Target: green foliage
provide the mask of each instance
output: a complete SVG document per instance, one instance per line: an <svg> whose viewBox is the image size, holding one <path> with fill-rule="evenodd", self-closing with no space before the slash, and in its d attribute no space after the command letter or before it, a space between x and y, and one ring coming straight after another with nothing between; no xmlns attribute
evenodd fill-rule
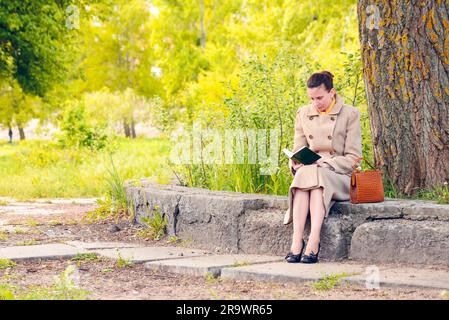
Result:
<svg viewBox="0 0 449 320"><path fill-rule="evenodd" d="M117 248L117 257L116 266L119 268L123 268L132 267L133 265L133 261L132 263L131 259L126 259L122 257L120 252Z"/></svg>
<svg viewBox="0 0 449 320"><path fill-rule="evenodd" d="M70 259L73 261L99 261L100 259L96 253L78 253L72 258Z"/></svg>
<svg viewBox="0 0 449 320"><path fill-rule="evenodd" d="M0 300L85 300L90 293L89 291L80 288L75 282L74 277L76 270L73 265L69 265L59 276L55 277L53 285L47 287L43 286L29 286L25 288L14 285L7 282L0 281Z"/></svg>
<svg viewBox="0 0 449 320"><path fill-rule="evenodd" d="M0 259L0 270L6 269L9 268L14 268L16 265L17 264L13 261L9 259Z"/></svg>
<svg viewBox="0 0 449 320"><path fill-rule="evenodd" d="M167 241L167 243L172 244L176 244L181 242L181 238L180 240L177 236L174 235L173 235L169 236L169 237Z"/></svg>
<svg viewBox="0 0 449 320"><path fill-rule="evenodd" d="M218 283L220 279L213 274L214 273L207 271L209 272L205 272L204 277L205 280L207 284L216 284Z"/></svg>
<svg viewBox="0 0 449 320"><path fill-rule="evenodd" d="M255 164L248 164L248 150L245 145L244 164L212 164L202 163L173 166L175 173L184 185L206 188L216 190L226 190L252 193L287 194L291 181L291 174L288 169L287 159L280 150L284 148L292 149L294 130L294 117L298 108L307 103L306 97L306 80L315 69L319 69L318 65L313 66L302 60L296 58L292 55L290 46L286 46L280 50L276 56L272 58L267 56L255 57L242 65L238 87L230 89L230 96L223 99L224 106L223 111L227 116L223 122L214 120L216 113L202 113L196 120L204 124L213 121L214 127L224 138L226 129L238 129L245 133L249 130L261 130L278 129L279 144L275 152L275 165L279 166L277 170L269 175L262 175L260 169L265 166L259 163ZM361 113L363 148L363 155L368 159L372 159L372 147L369 121L366 111L366 107L361 107ZM361 73L359 57L348 54L347 70L349 79L354 78ZM352 79L340 85L340 90L351 92ZM357 83L358 89L354 91L354 98L360 103L360 83ZM236 145L226 145L225 148L231 148L234 155L236 151ZM202 154L208 141L202 141ZM271 152L271 146L269 141L266 148Z"/></svg>
<svg viewBox="0 0 449 320"><path fill-rule="evenodd" d="M313 287L317 290L323 291L332 289L336 286L340 284L341 280L346 277L353 275L353 274L342 273L340 274L326 274L323 278L316 282L312 283Z"/></svg>
<svg viewBox="0 0 449 320"><path fill-rule="evenodd" d="M150 139L141 138L130 140L123 138L115 138L111 143L115 146L112 152L110 146L98 151L92 151L88 148L77 149L67 148L61 149L59 145L51 141L23 141L18 144L9 144L4 141L0 140L0 195L20 199L47 198L57 197L64 198L93 197L101 197L108 198L111 190L107 180L111 166L110 155L111 151L114 161L114 165L122 180L148 178L159 183L169 183L172 173L165 163L169 152L169 142L165 139L158 138Z"/></svg>
<svg viewBox="0 0 449 320"><path fill-rule="evenodd" d="M336 75L335 86L346 102L361 109L363 156L373 162L371 132L362 77L356 0L327 1L267 0L204 0L204 12L197 0L174 1L158 0L107 0L83 1L13 0L2 3L0 10L0 123L3 128L23 126L30 120L36 118L60 125L59 141L65 150L59 150L50 144L17 146L18 152L2 145L0 161L0 194L25 197L109 195L111 199L100 208L99 216L125 208L122 184L124 179L154 176L166 183L173 172L184 185L252 193L286 194L291 181L286 159L281 153L282 148L292 148L295 111L308 102L305 81L312 72L328 69ZM230 129L279 129L279 146L275 152L277 169L271 175L261 175L262 164L248 164L246 152L244 164L214 164L198 163L181 166L159 168L168 148L168 141L148 147L147 142L114 141L118 124L124 128L146 122L160 129L165 137L182 127L189 135L193 123L210 124L221 132ZM447 202L447 187L421 191L417 196ZM69 29L66 23L70 13L66 10L73 3L79 9L80 29ZM104 180L106 164L104 158L110 152L120 153L115 159L120 177L112 170ZM387 182L386 195L401 196ZM201 141L202 151L207 141ZM4 152L10 152L11 156L4 157Z"/></svg>
<svg viewBox="0 0 449 320"><path fill-rule="evenodd" d="M383 181L385 197L392 198L414 199L429 200L435 201L439 204L449 204L449 191L448 184L446 183L440 186L435 187L430 189L422 189L412 195L407 195L400 192L396 189L390 179L384 176Z"/></svg>
<svg viewBox="0 0 449 320"><path fill-rule="evenodd" d="M421 190L415 195L412 197L417 197L421 199L430 200L435 200L440 204L449 204L449 190L447 182L444 185L435 187L431 190Z"/></svg>
<svg viewBox="0 0 449 320"><path fill-rule="evenodd" d="M134 221L134 209L132 203L128 209L128 201L126 196L126 192L124 180L114 164L111 153L110 158L111 167L106 169L107 196L106 194L106 200L98 199L97 202L100 206L93 211L88 213L87 218L89 222L95 222L103 220L107 220L113 218L117 221L122 218L130 221Z"/></svg>
<svg viewBox="0 0 449 320"><path fill-rule="evenodd" d="M13 287L8 284L2 283L0 281L0 301L3 300L15 300L15 298L13 292L12 293Z"/></svg>
<svg viewBox="0 0 449 320"><path fill-rule="evenodd" d="M39 243L34 239L29 239L31 240L20 241L16 243L16 246L31 246L36 245Z"/></svg>
<svg viewBox="0 0 449 320"><path fill-rule="evenodd" d="M106 132L106 124L97 124L89 119L84 106L76 104L72 107L67 109L60 126L63 133L59 140L60 144L63 146L77 149L81 147L87 147L93 150L99 150L105 148L108 142L108 136Z"/></svg>
<svg viewBox="0 0 449 320"><path fill-rule="evenodd" d="M251 265L254 264L250 261L234 261L234 264L233 262L232 267L238 267Z"/></svg>
<svg viewBox="0 0 449 320"><path fill-rule="evenodd" d="M89 223L94 223L111 219L112 218L116 218L117 216L117 211L115 207L114 207L111 199L109 198L104 199L106 200L100 199L96 200L98 207L96 208L92 211L87 212L86 217L86 221Z"/></svg>
<svg viewBox="0 0 449 320"><path fill-rule="evenodd" d="M2 231L0 231L0 241L7 241L8 239L8 234L6 232Z"/></svg>
<svg viewBox="0 0 449 320"><path fill-rule="evenodd" d="M112 200L116 205L118 210L127 210L127 202L125 186L123 177L119 173L114 163L111 155L110 154L111 168L107 168L107 175L106 179L109 190L109 194Z"/></svg>
<svg viewBox="0 0 449 320"><path fill-rule="evenodd" d="M42 96L55 82L63 80L66 73L66 66L70 61L70 55L75 33L67 27L65 11L68 5L75 3L71 0L52 1L46 0L12 0L10 1L2 1L0 8L0 19L2 27L0 29L0 67L0 76L9 77L16 79L24 91Z"/></svg>
<svg viewBox="0 0 449 320"><path fill-rule="evenodd" d="M146 238L156 240L160 240L166 233L166 227L168 223L167 218L162 215L158 210L154 210L149 217L141 217L141 221L146 224L146 228L137 232L137 236L142 238Z"/></svg>

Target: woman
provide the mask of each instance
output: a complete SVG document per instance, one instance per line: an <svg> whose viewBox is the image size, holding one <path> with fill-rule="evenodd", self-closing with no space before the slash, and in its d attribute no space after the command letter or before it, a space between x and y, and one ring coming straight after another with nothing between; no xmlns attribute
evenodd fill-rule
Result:
<svg viewBox="0 0 449 320"><path fill-rule="evenodd" d="M322 224L335 200L349 200L349 194L350 178L356 159L361 156L361 140L360 113L358 109L343 103L342 99L336 92L333 86L333 76L330 72L324 71L312 75L307 82L307 92L312 103L299 109L296 115L293 153L305 145L323 157L311 165L302 165L290 159L289 166L294 178L289 189L289 207L284 218L284 225L293 222L293 236L291 250L286 257L287 262L294 263L300 262L307 263L317 263L320 249L320 235ZM310 210L311 230L307 244L304 243L303 236L306 220Z"/></svg>

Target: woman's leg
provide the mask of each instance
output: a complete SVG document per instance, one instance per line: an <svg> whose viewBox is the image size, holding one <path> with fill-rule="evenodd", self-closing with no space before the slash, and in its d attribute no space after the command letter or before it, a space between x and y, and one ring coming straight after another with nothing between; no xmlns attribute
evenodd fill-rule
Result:
<svg viewBox="0 0 449 320"><path fill-rule="evenodd" d="M309 197L310 191L304 191L294 187L293 200L293 233L291 251L294 254L299 254L302 249L302 242L305 225L309 209Z"/></svg>
<svg viewBox="0 0 449 320"><path fill-rule="evenodd" d="M311 230L308 241L306 249L304 253L308 256L312 251L316 254L318 250L318 246L320 241L320 234L325 214L325 209L323 199L323 188L318 188L310 191L310 203L311 225Z"/></svg>

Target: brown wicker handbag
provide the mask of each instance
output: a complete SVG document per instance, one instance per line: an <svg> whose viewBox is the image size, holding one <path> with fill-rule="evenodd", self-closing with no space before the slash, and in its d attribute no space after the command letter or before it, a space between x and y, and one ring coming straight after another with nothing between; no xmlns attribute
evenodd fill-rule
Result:
<svg viewBox="0 0 449 320"><path fill-rule="evenodd" d="M361 157L356 160L352 166L354 170L351 176L350 191L350 203L365 203L380 202L384 201L384 192L382 180L382 175L381 170L374 168L367 160ZM356 165L360 160L364 160L373 170L369 170L363 171L356 169Z"/></svg>

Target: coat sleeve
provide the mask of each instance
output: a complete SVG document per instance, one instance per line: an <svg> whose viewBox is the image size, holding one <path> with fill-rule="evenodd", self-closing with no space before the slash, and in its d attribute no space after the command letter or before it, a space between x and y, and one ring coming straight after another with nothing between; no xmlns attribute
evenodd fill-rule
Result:
<svg viewBox="0 0 449 320"><path fill-rule="evenodd" d="M298 150L303 146L307 145L307 140L305 136L301 120L301 116L300 111L302 109L299 109L296 114L295 122L294 143L292 152L294 153ZM295 170L293 170L292 165L293 165L291 160L289 160L289 165L292 175L295 175Z"/></svg>
<svg viewBox="0 0 449 320"><path fill-rule="evenodd" d="M346 136L345 140L344 151L343 155L334 157L323 161L328 164L333 168L336 173L343 174L350 174L353 170L352 166L356 159L362 156L361 130L360 121L360 111L354 108L348 120Z"/></svg>

